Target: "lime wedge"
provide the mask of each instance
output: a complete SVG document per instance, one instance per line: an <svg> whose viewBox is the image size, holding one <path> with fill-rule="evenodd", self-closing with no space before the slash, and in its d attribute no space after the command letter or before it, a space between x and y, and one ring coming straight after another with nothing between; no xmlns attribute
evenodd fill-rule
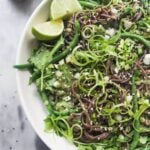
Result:
<svg viewBox="0 0 150 150"><path fill-rule="evenodd" d="M48 41L53 39L57 37L63 32L64 28L64 24L62 20L61 19L54 21L50 21L46 22L36 25L32 28L32 32L35 37L39 40L44 41Z"/></svg>
<svg viewBox="0 0 150 150"><path fill-rule="evenodd" d="M72 15L74 13L82 10L82 8L78 0L54 0L51 2L50 11L50 15L52 20L56 20L62 18Z"/></svg>

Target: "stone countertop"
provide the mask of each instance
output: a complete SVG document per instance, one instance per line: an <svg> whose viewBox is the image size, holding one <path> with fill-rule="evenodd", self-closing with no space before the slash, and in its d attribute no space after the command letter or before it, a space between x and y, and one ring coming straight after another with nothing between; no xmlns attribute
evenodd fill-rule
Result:
<svg viewBox="0 0 150 150"><path fill-rule="evenodd" d="M35 133L33 129L27 119L21 106L17 91L16 79L15 75L15 71L12 67L15 63L17 49L20 37L24 27L28 19L34 10L41 0L0 0L0 150L49 150L38 137Z"/></svg>

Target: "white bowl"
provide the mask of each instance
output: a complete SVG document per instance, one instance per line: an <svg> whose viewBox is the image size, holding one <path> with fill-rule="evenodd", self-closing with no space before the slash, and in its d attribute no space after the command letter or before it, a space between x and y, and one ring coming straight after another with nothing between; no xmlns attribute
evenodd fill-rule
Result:
<svg viewBox="0 0 150 150"><path fill-rule="evenodd" d="M39 136L44 142L47 146L53 150L75 150L77 149L74 145L70 143L65 139L56 135L56 134L51 132L47 134L44 130L44 120L47 116L47 112L42 102L41 101L34 84L29 86L28 84L30 75L31 74L27 71L17 71L17 78L18 90L22 105L26 113L28 118L32 125L34 129ZM17 60L17 64L22 64L26 63L31 54L31 50L35 47L35 40L31 32L31 30L32 26L38 23L46 21L49 15L49 12L50 0L43 0L41 3L34 12L28 22L23 33L20 43L18 53Z"/></svg>

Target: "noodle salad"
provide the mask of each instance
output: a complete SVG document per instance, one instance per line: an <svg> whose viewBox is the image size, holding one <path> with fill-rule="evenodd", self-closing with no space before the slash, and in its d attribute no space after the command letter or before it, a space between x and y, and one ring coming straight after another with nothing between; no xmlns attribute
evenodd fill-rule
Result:
<svg viewBox="0 0 150 150"><path fill-rule="evenodd" d="M69 141L75 144L79 150L150 150L150 9L147 9L148 2L142 0L81 0L78 3L82 9L77 10L62 18L64 24L62 33L55 37L48 40L34 34L38 42L38 46L33 49L27 64L15 65L16 69L26 69L30 71L31 75L29 82L36 84L38 92L49 114L45 120L46 131L53 131L57 134L64 137ZM56 17L53 12L53 19ZM56 7L56 4L50 4ZM58 2L60 0L52 0Z"/></svg>

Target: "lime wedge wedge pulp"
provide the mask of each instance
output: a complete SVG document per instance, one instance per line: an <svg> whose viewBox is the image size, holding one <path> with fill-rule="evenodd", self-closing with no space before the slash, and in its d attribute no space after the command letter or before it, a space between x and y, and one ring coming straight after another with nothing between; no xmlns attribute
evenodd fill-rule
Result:
<svg viewBox="0 0 150 150"><path fill-rule="evenodd" d="M32 32L33 34L36 38L37 39L43 41L48 41L53 39L57 37L63 32L64 28L64 24L62 20L60 19L55 21L50 21L46 22L36 25L32 28Z"/></svg>
<svg viewBox="0 0 150 150"><path fill-rule="evenodd" d="M82 8L78 0L52 0L50 7L50 15L52 20L56 20L62 18L72 15L74 13L82 10Z"/></svg>

